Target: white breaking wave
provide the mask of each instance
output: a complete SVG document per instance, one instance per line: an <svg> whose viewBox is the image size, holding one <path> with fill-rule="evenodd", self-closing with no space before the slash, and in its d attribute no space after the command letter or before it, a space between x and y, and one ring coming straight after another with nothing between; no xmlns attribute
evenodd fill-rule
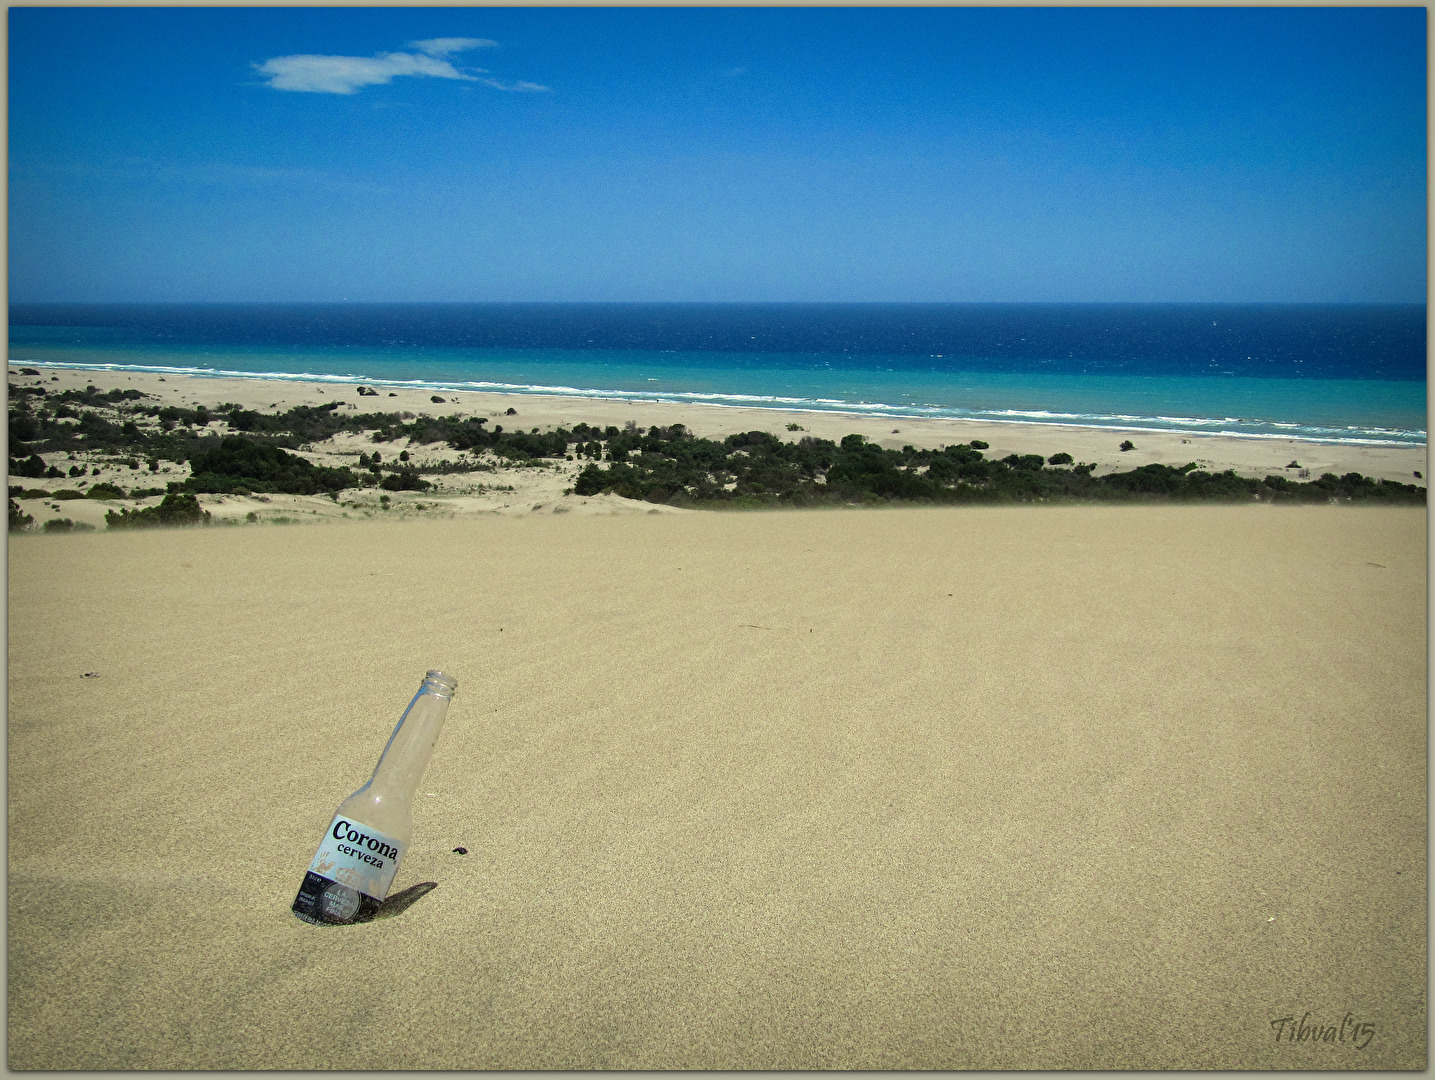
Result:
<svg viewBox="0 0 1435 1080"><path fill-rule="evenodd" d="M1381 446L1405 446L1426 441L1426 431L1356 426L1336 428L1290 422L1229 417L1216 418L1157 416L1115 413L1075 413L1038 409L972 409L935 405L907 405L839 399L692 391L595 388L495 381L399 379L352 374L321 374L302 372L260 372L179 365L54 361L11 356L8 363L40 365L53 369L119 371L216 378L261 379L282 382L363 385L401 389L459 392L482 392L538 396L556 396L739 408L772 408L789 411L903 419L937 419L1019 424L1039 423L1059 427L1098 428L1105 430L1160 433L1178 432L1255 439L1292 439L1310 442Z"/></svg>

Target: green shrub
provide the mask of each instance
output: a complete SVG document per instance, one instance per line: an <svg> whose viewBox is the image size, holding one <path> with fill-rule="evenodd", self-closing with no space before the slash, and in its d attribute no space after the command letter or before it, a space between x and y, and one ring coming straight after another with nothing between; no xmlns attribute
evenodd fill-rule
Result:
<svg viewBox="0 0 1435 1080"><path fill-rule="evenodd" d="M419 477L416 472L409 470L405 470L388 475L380 482L380 487L389 491L425 490L433 486L430 482Z"/></svg>
<svg viewBox="0 0 1435 1080"><path fill-rule="evenodd" d="M87 494L88 499L120 499L126 497L126 493L120 487L108 482L101 482L93 485Z"/></svg>
<svg viewBox="0 0 1435 1080"><path fill-rule="evenodd" d="M1068 453L1062 452L1051 456L1047 460L1047 464L1052 466L1073 464L1074 458Z"/></svg>
<svg viewBox="0 0 1435 1080"><path fill-rule="evenodd" d="M27 458L20 460L13 457L9 459L9 474L16 477L43 478L46 472L46 466L44 460L37 454L32 454Z"/></svg>
<svg viewBox="0 0 1435 1080"><path fill-rule="evenodd" d="M579 475L572 490L576 494L580 496L590 496L598 494L603 490L607 480L605 472L593 464L589 464Z"/></svg>
<svg viewBox="0 0 1435 1080"><path fill-rule="evenodd" d="M275 446L240 436L225 436L217 445L190 457L191 474L184 486L191 492L229 494L241 488L254 492L300 494L320 494L355 486L355 478L349 469L317 467L305 459L289 453Z"/></svg>
<svg viewBox="0 0 1435 1080"><path fill-rule="evenodd" d="M34 520L32 515L23 512L14 499L10 499L8 504L9 514L9 531L13 532L26 530L32 525Z"/></svg>
<svg viewBox="0 0 1435 1080"><path fill-rule="evenodd" d="M105 514L107 526L112 529L209 524L211 514L200 507L194 494L173 493L166 496L159 506L130 510L110 511Z"/></svg>

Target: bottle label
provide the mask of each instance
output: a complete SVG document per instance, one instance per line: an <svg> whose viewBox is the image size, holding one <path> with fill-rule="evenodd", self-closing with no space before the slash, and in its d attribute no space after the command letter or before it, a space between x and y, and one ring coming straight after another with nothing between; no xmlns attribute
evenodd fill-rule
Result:
<svg viewBox="0 0 1435 1080"><path fill-rule="evenodd" d="M375 917L381 908L380 902L364 894L312 872L308 871L292 906L293 913L302 920L316 925L343 924L369 920Z"/></svg>
<svg viewBox="0 0 1435 1080"><path fill-rule="evenodd" d="M309 868L310 873L345 886L382 903L391 886L405 846L401 843L369 827L338 816L333 820Z"/></svg>

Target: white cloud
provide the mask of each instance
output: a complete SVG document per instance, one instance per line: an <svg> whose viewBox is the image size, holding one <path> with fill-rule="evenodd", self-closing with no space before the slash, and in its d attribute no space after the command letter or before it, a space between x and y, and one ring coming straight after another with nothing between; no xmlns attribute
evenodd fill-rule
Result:
<svg viewBox="0 0 1435 1080"><path fill-rule="evenodd" d="M427 55L397 52L380 54L372 58L316 55L295 55L273 58L253 67L267 78L267 85L277 90L341 94L354 94L363 86L388 84L395 76L424 76L480 82L475 76L462 73L446 61Z"/></svg>
<svg viewBox="0 0 1435 1080"><path fill-rule="evenodd" d="M496 47L498 43L487 38L444 37L409 42L408 47L419 51L382 53L372 57L360 57L305 54L277 57L253 66L273 89L317 93L354 94L364 86L388 84L395 76L426 76L474 82L507 92L551 92L551 87L528 81L505 82L489 77L485 69L477 67L455 68L448 58L452 55L478 48Z"/></svg>
<svg viewBox="0 0 1435 1080"><path fill-rule="evenodd" d="M506 83L490 78L481 78L476 81L499 90L514 92L551 92L551 88L543 85L525 81L520 81L512 83Z"/></svg>
<svg viewBox="0 0 1435 1080"><path fill-rule="evenodd" d="M479 48L496 47L498 42L488 39L457 37L444 37L410 42L409 47L431 55L446 58L454 53Z"/></svg>

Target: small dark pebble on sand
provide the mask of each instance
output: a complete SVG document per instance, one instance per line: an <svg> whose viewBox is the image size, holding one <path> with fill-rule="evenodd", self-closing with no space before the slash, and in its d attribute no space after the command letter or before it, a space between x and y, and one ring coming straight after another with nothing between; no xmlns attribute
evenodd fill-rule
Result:
<svg viewBox="0 0 1435 1080"><path fill-rule="evenodd" d="M457 847L453 849L453 852L462 855L466 855L469 851L464 847Z"/></svg>

